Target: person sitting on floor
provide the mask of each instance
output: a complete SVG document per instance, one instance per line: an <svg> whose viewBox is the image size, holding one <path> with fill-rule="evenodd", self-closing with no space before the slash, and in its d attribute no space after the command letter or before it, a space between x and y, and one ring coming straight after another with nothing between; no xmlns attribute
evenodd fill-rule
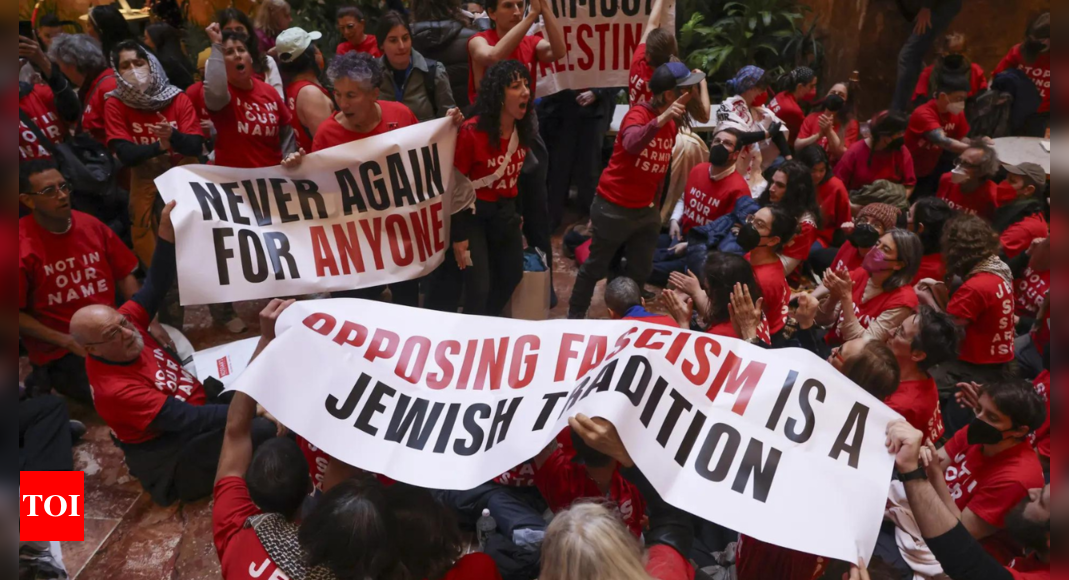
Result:
<svg viewBox="0 0 1069 580"><path fill-rule="evenodd" d="M670 317L649 312L645 307L645 301L642 297L641 288L632 279L625 277L618 277L608 284L605 291L605 303L608 308L610 317L615 320L634 320L674 327L678 326L677 322Z"/></svg>

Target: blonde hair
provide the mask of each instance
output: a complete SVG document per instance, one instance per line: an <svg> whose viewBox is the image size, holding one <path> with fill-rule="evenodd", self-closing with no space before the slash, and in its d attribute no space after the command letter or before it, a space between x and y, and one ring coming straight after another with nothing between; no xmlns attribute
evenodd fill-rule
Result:
<svg viewBox="0 0 1069 580"><path fill-rule="evenodd" d="M261 5L256 14L254 20L254 24L256 28L274 36L282 32L282 30L276 30L277 15L291 9L286 0L263 0Z"/></svg>
<svg viewBox="0 0 1069 580"><path fill-rule="evenodd" d="M602 505L590 503L576 505L557 515L547 531L542 548L542 571L539 580L652 580L644 569L641 547L636 539L615 515Z"/></svg>

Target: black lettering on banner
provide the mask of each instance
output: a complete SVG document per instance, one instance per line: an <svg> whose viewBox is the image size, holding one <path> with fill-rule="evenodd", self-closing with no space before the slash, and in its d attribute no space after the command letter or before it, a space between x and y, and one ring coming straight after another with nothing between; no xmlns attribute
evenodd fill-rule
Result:
<svg viewBox="0 0 1069 580"><path fill-rule="evenodd" d="M237 183L226 183L220 185L227 199L229 210L230 208L231 222L246 226L251 225L250 220L242 216L238 205L245 203L241 196L234 192L241 186Z"/></svg>
<svg viewBox="0 0 1069 580"><path fill-rule="evenodd" d="M434 403L428 418L429 401L417 398L412 405L411 411L408 410L409 404L413 402L413 398L402 394L399 398L384 439L391 442L399 443L408 435L407 447L419 451L423 451L431 436L441 414L445 407L443 402Z"/></svg>
<svg viewBox="0 0 1069 580"><path fill-rule="evenodd" d="M858 401L850 412L848 419L831 451L830 456L833 460L837 460L844 451L849 454L848 464L856 470L859 466L861 450L865 436L865 428L870 409ZM848 443L847 441L854 432L853 440Z"/></svg>
<svg viewBox="0 0 1069 580"><path fill-rule="evenodd" d="M239 245L243 272L247 281L254 283L260 283L266 280L269 274L266 256L259 238L254 231L247 230L240 230L238 234ZM253 257L250 253L255 252L256 266L255 271L253 268Z"/></svg>
<svg viewBox="0 0 1069 580"><path fill-rule="evenodd" d="M363 196L352 173L348 168L335 172L341 194L344 215L351 216L354 205L359 213L366 213L368 209Z"/></svg>
<svg viewBox="0 0 1069 580"><path fill-rule="evenodd" d="M728 475L741 442L741 436L739 432L728 424L718 423L712 426L700 451L695 467L698 474L706 480L718 483L724 481ZM715 468L711 467L714 457L721 440L726 438L725 447L718 460Z"/></svg>
<svg viewBox="0 0 1069 580"><path fill-rule="evenodd" d="M799 372L791 370L778 397L772 413L765 427L771 431L776 431L783 413L785 409L798 377Z"/></svg>
<svg viewBox="0 0 1069 580"><path fill-rule="evenodd" d="M576 404L578 403L587 385L591 384L595 378L591 375L586 375L570 394L560 414L561 417Z"/></svg>
<svg viewBox="0 0 1069 580"><path fill-rule="evenodd" d="M362 374L351 390L344 404L339 407L339 399L333 395L329 395L326 400L326 409L331 415L340 420L346 421L351 417L368 386L372 377L366 374Z"/></svg>
<svg viewBox="0 0 1069 580"><path fill-rule="evenodd" d="M227 217L224 202L218 189L214 183L208 183L204 184L192 182L190 186L201 208L203 221L213 221L212 210L214 210L217 216L219 221L229 221Z"/></svg>
<svg viewBox="0 0 1069 580"><path fill-rule="evenodd" d="M273 215L272 213L266 185L266 180L262 179L258 179L255 183L250 180L243 181L242 184L259 226L264 227L272 225L273 221Z"/></svg>
<svg viewBox="0 0 1069 580"><path fill-rule="evenodd" d="M659 402L663 397L665 391L668 385L667 381L662 377L658 377L657 381L642 413L640 419L644 427L648 428L657 409Z"/></svg>
<svg viewBox="0 0 1069 580"><path fill-rule="evenodd" d="M504 400L498 400L497 409L492 422L488 437L485 451L490 451L494 445L502 443L506 437L512 421L515 417L516 412L523 398L518 396L510 401ZM508 409L504 408L508 403Z"/></svg>
<svg viewBox="0 0 1069 580"><path fill-rule="evenodd" d="M438 144L434 143L430 147L425 146L421 148L426 188L430 190L432 182L435 189L429 192L428 198L438 197L445 194L445 190L443 182L442 169L438 148Z"/></svg>
<svg viewBox="0 0 1069 580"><path fill-rule="evenodd" d="M436 454L444 454L447 448L449 439L451 435L460 411L461 405L456 403L450 405L436 444L433 452Z"/></svg>
<svg viewBox="0 0 1069 580"><path fill-rule="evenodd" d="M669 440L683 412L693 410L693 405L684 396L674 389L668 394L672 401L671 406L656 440L665 449Z"/></svg>
<svg viewBox="0 0 1069 580"><path fill-rule="evenodd" d="M328 218L324 200L316 183L310 180L295 180L294 184L304 220L324 219ZM313 202L316 208L316 215L313 215L311 208Z"/></svg>
<svg viewBox="0 0 1069 580"><path fill-rule="evenodd" d="M409 161L413 169L412 173L414 182L413 190L418 203L422 203L428 199L428 195L424 188L423 178L420 170L419 157L419 153L415 148L408 151ZM430 187L429 180L426 187Z"/></svg>
<svg viewBox="0 0 1069 580"><path fill-rule="evenodd" d="M364 191L366 198L372 209L379 211L387 210L390 206L389 195L384 182L381 177L382 171L378 163L371 161L362 164L359 170ZM375 181L371 182L374 175Z"/></svg>
<svg viewBox="0 0 1069 580"><path fill-rule="evenodd" d="M286 274L283 264L284 260L289 272L290 279L300 279L295 260L291 253L290 243L286 235L278 232L268 232L264 234L265 241L275 275L276 280L286 280Z"/></svg>
<svg viewBox="0 0 1069 580"><path fill-rule="evenodd" d="M604 367L598 375L597 379L586 389L581 398L582 401L594 392L604 393L610 389L613 379L618 361L614 360Z"/></svg>
<svg viewBox="0 0 1069 580"><path fill-rule="evenodd" d="M732 487L734 491L744 496L751 476L754 480L754 499L766 504L783 452L774 448L770 448L768 459L761 465L763 457L763 443L756 439L751 439Z"/></svg>
<svg viewBox="0 0 1069 580"><path fill-rule="evenodd" d="M277 205L281 223L285 224L299 221L299 217L289 212L287 206L288 202L292 199L292 194L286 193L283 186L287 184L289 180L278 178L269 179L271 185L274 198Z"/></svg>
<svg viewBox="0 0 1069 580"><path fill-rule="evenodd" d="M221 286L226 286L230 284L230 280L228 266L228 260L234 257L234 251L226 247L226 239L234 237L234 232L233 228L213 228L213 237L219 282Z"/></svg>
<svg viewBox="0 0 1069 580"><path fill-rule="evenodd" d="M390 181L394 196L394 206L400 208L406 205L416 205L415 196L410 183L407 170L399 153L395 153L388 156L386 160L390 176ZM414 170L418 170L417 166Z"/></svg>
<svg viewBox="0 0 1069 580"><path fill-rule="evenodd" d="M804 427L800 433L796 429L798 421L793 418L789 418L785 427L785 435L793 442L800 444L807 442L812 436L815 429L815 415L810 395L816 390L816 400L822 404L825 400L827 391L825 386L819 381L815 379L809 379L803 386L799 394L799 402L804 418Z"/></svg>
<svg viewBox="0 0 1069 580"><path fill-rule="evenodd" d="M675 456L675 460L680 467L684 467L693 449L695 443L707 419L706 415L700 411L696 411L691 424Z"/></svg>
<svg viewBox="0 0 1069 580"><path fill-rule="evenodd" d="M652 375L652 367L647 358L639 356L633 356L629 360L619 381L616 387L616 391L626 395L630 400L633 406L637 408L641 403L650 382ZM635 384L635 377L638 372L640 366L642 370L642 375L637 386Z"/></svg>
<svg viewBox="0 0 1069 580"><path fill-rule="evenodd" d="M362 410L354 426L358 429L372 436L376 436L378 432L377 428L371 425L370 421L374 418L375 415L383 413L387 408L382 403L383 397L392 398L397 395L397 391L381 382L377 382Z"/></svg>
<svg viewBox="0 0 1069 580"><path fill-rule="evenodd" d="M488 404L478 403L469 407L465 413L463 424L465 429L471 437L472 441L469 445L465 445L463 440L457 439L454 443L454 452L458 455L464 457L473 456L481 449L485 434L481 426L476 419L476 414L481 419L485 420L491 416L492 410Z"/></svg>
<svg viewBox="0 0 1069 580"><path fill-rule="evenodd" d="M557 403L563 398L568 396L568 392L558 392L544 395L543 399L545 402L543 409L540 414L532 431L540 431L544 429L556 407Z"/></svg>

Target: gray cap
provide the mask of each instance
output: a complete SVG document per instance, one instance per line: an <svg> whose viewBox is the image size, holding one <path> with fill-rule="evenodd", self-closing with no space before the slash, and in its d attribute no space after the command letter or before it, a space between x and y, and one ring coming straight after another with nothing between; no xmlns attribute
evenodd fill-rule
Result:
<svg viewBox="0 0 1069 580"><path fill-rule="evenodd" d="M1003 167L1011 174L1022 176L1026 177L1035 184L1038 188L1045 184L1047 180L1047 174L1045 169L1041 166L1035 163L1025 162L1017 165L1003 164Z"/></svg>

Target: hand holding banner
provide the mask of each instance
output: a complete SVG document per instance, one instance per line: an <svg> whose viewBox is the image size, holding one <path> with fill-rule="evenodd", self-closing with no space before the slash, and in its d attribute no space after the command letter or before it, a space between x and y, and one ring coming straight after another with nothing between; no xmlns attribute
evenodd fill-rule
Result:
<svg viewBox="0 0 1069 580"><path fill-rule="evenodd" d="M354 466L421 487L460 490L474 488L538 454L578 413L612 421L636 464L668 502L701 517L765 541L814 554L849 561L870 557L881 523L893 462L883 443L887 424L901 417L819 359L802 350L767 351L736 340L632 321L562 321L535 323L438 313L354 300L300 302L286 311L278 322L278 337L239 379L234 388L249 394L283 423L326 453Z"/></svg>

